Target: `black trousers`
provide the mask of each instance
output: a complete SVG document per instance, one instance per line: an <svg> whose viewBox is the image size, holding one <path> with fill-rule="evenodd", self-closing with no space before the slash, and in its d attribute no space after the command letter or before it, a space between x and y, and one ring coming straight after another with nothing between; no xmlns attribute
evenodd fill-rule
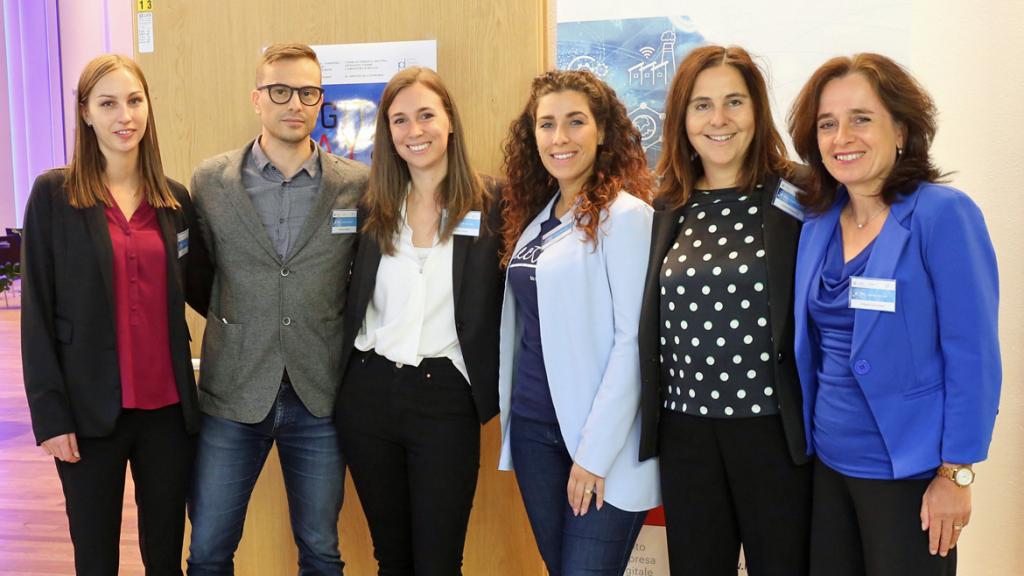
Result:
<svg viewBox="0 0 1024 576"><path fill-rule="evenodd" d="M99 438L77 438L81 459L78 463L55 462L64 493L75 557L76 573L80 576L110 576L118 573L120 534L126 467L130 463L138 512L138 527L141 556L148 576L181 575L182 548L184 533L186 497L193 464L194 440L186 431L180 404L154 410L123 410L113 434Z"/></svg>
<svg viewBox="0 0 1024 576"><path fill-rule="evenodd" d="M424 359L419 367L397 366L379 354L355 352L347 370L338 402L337 424L342 448L372 535L379 575L451 576L461 574L464 543L478 476L480 457L480 427L468 382L448 359Z"/></svg>
<svg viewBox="0 0 1024 576"><path fill-rule="evenodd" d="M790 458L779 416L727 419L700 418L666 410L662 412L659 430L660 468L670 565L673 576L735 576L741 542L750 576L800 576L808 573L811 488L811 465L793 465Z"/></svg>
<svg viewBox="0 0 1024 576"><path fill-rule="evenodd" d="M817 460L814 466L814 486L811 555L811 576L954 576L956 571L956 549L951 550L945 558L930 555L928 533L921 530L920 513L923 495L932 480L874 480L846 477Z"/></svg>

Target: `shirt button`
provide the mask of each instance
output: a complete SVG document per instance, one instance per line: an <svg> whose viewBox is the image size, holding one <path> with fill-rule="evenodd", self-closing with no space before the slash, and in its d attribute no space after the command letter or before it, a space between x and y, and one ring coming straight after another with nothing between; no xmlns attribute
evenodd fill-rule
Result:
<svg viewBox="0 0 1024 576"><path fill-rule="evenodd" d="M784 358L784 355L782 351L779 351L777 354L777 363L782 363Z"/></svg>
<svg viewBox="0 0 1024 576"><path fill-rule="evenodd" d="M286 316L282 318L282 325L287 326L291 325L292 320L290 317Z"/></svg>
<svg viewBox="0 0 1024 576"><path fill-rule="evenodd" d="M279 218L279 224L281 224L285 223L285 219L283 218Z"/></svg>
<svg viewBox="0 0 1024 576"><path fill-rule="evenodd" d="M426 379L431 379L431 375L430 373L426 373Z"/></svg>
<svg viewBox="0 0 1024 576"><path fill-rule="evenodd" d="M395 367L399 369L403 368L404 364L400 362L396 362Z"/></svg>
<svg viewBox="0 0 1024 576"><path fill-rule="evenodd" d="M128 255L129 259L135 259L136 257L135 253L129 253Z"/></svg>
<svg viewBox="0 0 1024 576"><path fill-rule="evenodd" d="M287 268L282 268L280 272L280 273L282 277L286 277L290 274L290 270Z"/></svg>
<svg viewBox="0 0 1024 576"><path fill-rule="evenodd" d="M854 372L859 375L863 375L868 374L871 370L871 366L868 360L857 360L854 365Z"/></svg>

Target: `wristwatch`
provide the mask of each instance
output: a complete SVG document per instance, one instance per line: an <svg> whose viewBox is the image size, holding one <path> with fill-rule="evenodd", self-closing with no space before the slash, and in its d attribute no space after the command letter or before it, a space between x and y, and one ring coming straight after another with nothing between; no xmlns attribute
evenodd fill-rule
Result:
<svg viewBox="0 0 1024 576"><path fill-rule="evenodd" d="M958 466L958 467L942 465L937 469L937 475L949 479L961 488L969 486L975 481L975 474L973 470L970 466Z"/></svg>

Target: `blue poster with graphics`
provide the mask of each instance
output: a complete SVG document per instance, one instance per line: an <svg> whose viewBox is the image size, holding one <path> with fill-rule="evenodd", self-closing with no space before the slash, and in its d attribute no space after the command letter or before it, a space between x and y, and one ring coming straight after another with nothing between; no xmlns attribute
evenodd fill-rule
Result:
<svg viewBox="0 0 1024 576"><path fill-rule="evenodd" d="M574 70L585 69L594 73L612 87L625 105L630 118L639 130L650 168L654 168L662 148L662 128L666 95L675 73L677 65L691 49L704 43L704 39L690 19L685 16L574 22L559 22L557 29L557 64L560 69Z"/></svg>
<svg viewBox="0 0 1024 576"><path fill-rule="evenodd" d="M311 137L324 151L369 164L372 157L378 103L387 83L395 73L407 67L420 66L436 69L436 40L328 45L313 45L322 69L323 104Z"/></svg>

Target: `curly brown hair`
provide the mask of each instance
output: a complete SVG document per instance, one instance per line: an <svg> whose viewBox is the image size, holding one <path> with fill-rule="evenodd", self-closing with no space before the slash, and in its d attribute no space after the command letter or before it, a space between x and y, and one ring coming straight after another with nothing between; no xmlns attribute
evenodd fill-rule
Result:
<svg viewBox="0 0 1024 576"><path fill-rule="evenodd" d="M937 129L935 104L931 97L906 69L888 57L873 53L861 53L848 57L836 57L827 61L813 73L795 100L788 119L790 133L797 153L810 167L810 183L806 194L801 196L801 201L814 212L823 212L833 204L838 184L837 180L827 171L819 148L817 134L819 105L825 86L832 80L856 73L866 78L897 125L905 130L905 140L901 154L883 184L879 197L890 206L899 194L911 194L920 182L941 182L946 176L932 162L929 151Z"/></svg>
<svg viewBox="0 0 1024 576"><path fill-rule="evenodd" d="M784 143L774 124L770 108L768 89L762 71L745 49L736 46L709 45L693 49L678 67L667 97L667 107L663 133L663 150L656 171L660 178L659 199L676 208L686 203L704 172L703 165L688 138L686 128L686 114L698 76L703 71L716 66L730 66L740 73L750 95L754 113L754 134L740 172L738 186L741 190L750 191L766 177L773 175L793 180L796 176L793 164L788 160Z"/></svg>
<svg viewBox="0 0 1024 576"><path fill-rule="evenodd" d="M585 231L587 238L596 246L598 228L602 219L602 213L613 201L619 191L625 191L649 203L654 180L647 164L639 132L632 123L613 89L589 71L550 71L533 79L529 99L522 112L511 124L508 135L503 145L503 171L506 182L502 203L503 235L502 263L507 266L518 239L528 224L551 198L558 187L557 180L547 172L538 153L535 131L538 102L544 95L574 90L587 98L591 114L603 136L603 143L599 144L592 172L580 191L574 225Z"/></svg>

